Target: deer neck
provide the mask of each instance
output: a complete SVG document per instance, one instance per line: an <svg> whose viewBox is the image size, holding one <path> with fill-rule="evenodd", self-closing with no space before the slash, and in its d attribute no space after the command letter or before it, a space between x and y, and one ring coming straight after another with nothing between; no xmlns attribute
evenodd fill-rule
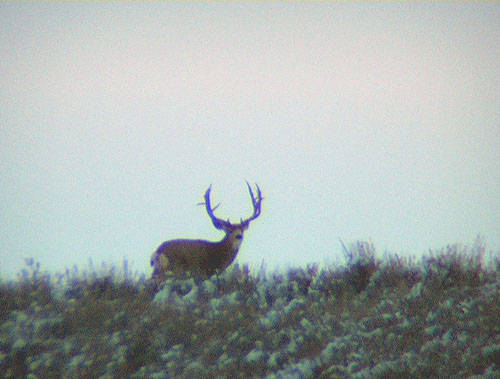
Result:
<svg viewBox="0 0 500 379"><path fill-rule="evenodd" d="M229 257L231 258L231 261L235 258L238 252L243 240L243 232L239 231L234 231L227 233L223 240L221 241L224 246L228 256Z"/></svg>

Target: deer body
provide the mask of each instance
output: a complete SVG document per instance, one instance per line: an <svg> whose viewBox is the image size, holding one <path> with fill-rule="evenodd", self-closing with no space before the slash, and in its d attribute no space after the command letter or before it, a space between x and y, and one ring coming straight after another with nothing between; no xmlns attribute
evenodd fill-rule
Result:
<svg viewBox="0 0 500 379"><path fill-rule="evenodd" d="M248 185L249 190L254 208L254 213L252 217L237 224L230 223L229 220L225 221L216 217L213 213L216 207L212 208L210 204L210 186L205 195L205 203L207 211L215 227L223 230L226 234L224 238L219 242L215 242L203 240L181 239L172 240L162 243L154 253L150 264L154 266L153 279L160 278L164 278L168 271L176 275L188 273L204 279L209 277L216 273L222 273L235 259L243 240L244 231L248 228L250 221L258 217L260 213L260 206L262 199L261 192L257 185L257 198L254 197L251 187Z"/></svg>

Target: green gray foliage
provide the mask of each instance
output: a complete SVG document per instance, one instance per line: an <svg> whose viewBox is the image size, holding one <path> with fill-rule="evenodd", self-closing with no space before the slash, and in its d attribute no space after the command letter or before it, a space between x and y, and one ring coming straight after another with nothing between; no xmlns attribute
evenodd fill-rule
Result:
<svg viewBox="0 0 500 379"><path fill-rule="evenodd" d="M39 264L27 259L27 268L14 282L0 282L0 371L6 377L121 377L182 378L205 377L333 378L468 377L500 377L500 262L498 258L485 266L483 262L484 247L480 244L471 249L450 246L438 252L432 252L418 261L393 255L377 260L373 246L359 242L346 251L346 266L293 268L282 272L252 274L247 267L234 265L222 275L198 283L191 278L170 279L158 285L129 272L126 263L119 273L114 268L80 273L76 269L54 277L40 271Z"/></svg>

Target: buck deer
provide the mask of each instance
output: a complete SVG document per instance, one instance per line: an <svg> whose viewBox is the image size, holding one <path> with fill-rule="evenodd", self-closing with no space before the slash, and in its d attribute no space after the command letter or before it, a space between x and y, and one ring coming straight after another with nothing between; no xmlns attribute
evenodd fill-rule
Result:
<svg viewBox="0 0 500 379"><path fill-rule="evenodd" d="M204 197L206 210L215 228L222 230L226 233L224 238L218 242L202 240L180 239L167 241L161 244L152 256L151 263L154 268L152 279L164 279L167 273L171 272L175 275L190 273L199 278L206 279L214 274L223 272L234 260L242 243L244 231L248 228L249 224L260 215L262 198L261 189L256 184L257 192L256 197L248 181L247 184L253 207L253 215L245 220L240 219L240 223L235 224L218 218L214 215L214 211L220 204L212 208L210 200L211 185L206 191Z"/></svg>

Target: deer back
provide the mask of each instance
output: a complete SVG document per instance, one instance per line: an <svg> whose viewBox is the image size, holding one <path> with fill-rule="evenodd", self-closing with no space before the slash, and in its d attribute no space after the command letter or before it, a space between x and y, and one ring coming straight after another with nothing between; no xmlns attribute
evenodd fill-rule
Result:
<svg viewBox="0 0 500 379"><path fill-rule="evenodd" d="M238 251L238 247L233 248L231 242L226 238L219 242L214 242L202 240L191 240L181 239L164 242L153 255L152 264L155 268L154 277L166 272L170 271L176 274L180 274L189 273L206 278L214 274L218 271L222 271L230 265L235 258Z"/></svg>

